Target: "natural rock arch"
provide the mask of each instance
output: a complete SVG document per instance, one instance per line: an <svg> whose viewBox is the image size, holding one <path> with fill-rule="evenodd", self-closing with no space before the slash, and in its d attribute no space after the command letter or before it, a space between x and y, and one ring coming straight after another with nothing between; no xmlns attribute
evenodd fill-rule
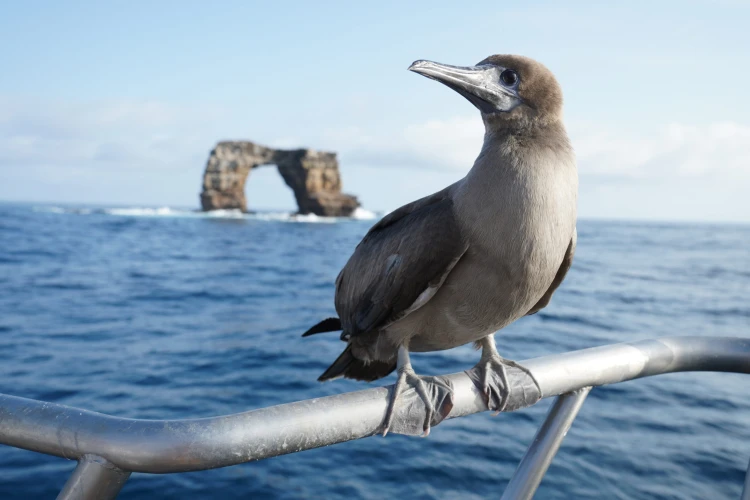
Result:
<svg viewBox="0 0 750 500"><path fill-rule="evenodd" d="M320 152L308 149L285 150L268 148L248 141L227 141L218 143L211 152L205 169L203 181L203 190L200 196L202 209L206 211L220 209L239 209L247 212L247 202L245 194L245 184L252 169L264 165L275 164L286 184L293 190L299 213L327 216L350 216L359 205L356 197L341 192L341 181L336 153Z"/></svg>

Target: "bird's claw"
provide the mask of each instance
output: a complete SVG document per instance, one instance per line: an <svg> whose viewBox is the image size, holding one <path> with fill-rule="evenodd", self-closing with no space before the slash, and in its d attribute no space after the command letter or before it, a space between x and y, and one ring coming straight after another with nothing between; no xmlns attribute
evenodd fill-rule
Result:
<svg viewBox="0 0 750 500"><path fill-rule="evenodd" d="M393 426L396 402L401 399L401 405L407 405L410 407L399 412L407 417L403 422L399 422L399 428L396 432L408 434L417 434L416 429L408 424L409 417L421 409L407 401L403 401L405 396L412 388L423 404L424 416L422 427L422 437L428 437L432 425L436 425L445 418L453 407L452 388L449 383L437 377L422 377L416 374L409 365L399 370L399 377L392 389L383 427L382 435L386 436Z"/></svg>
<svg viewBox="0 0 750 500"><path fill-rule="evenodd" d="M533 404L541 397L541 391L538 384L529 370L514 361L505 359L496 354L483 356L479 363L468 373L481 393L489 410L495 412L492 416L496 416L501 412L508 410L513 410ZM515 401L509 408L512 394L512 385L518 386L517 382L511 385L508 374L509 369L519 370L529 377L531 383L521 383L520 388L523 393L520 403ZM529 395L527 389L531 389Z"/></svg>

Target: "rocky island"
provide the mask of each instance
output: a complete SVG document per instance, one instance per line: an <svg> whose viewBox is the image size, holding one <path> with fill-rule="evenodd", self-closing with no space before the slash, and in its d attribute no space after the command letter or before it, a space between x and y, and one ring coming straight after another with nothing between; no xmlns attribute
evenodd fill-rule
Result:
<svg viewBox="0 0 750 500"><path fill-rule="evenodd" d="M206 211L221 209L238 209L247 212L247 202L245 194L245 184L252 169L264 165L274 164L287 185L293 190L300 214L315 214L321 216L350 216L360 205L356 197L341 192L342 185L336 153L302 149L287 150L270 148L247 141L224 141L217 144L211 152L205 170L203 180L203 189L200 196L202 209Z"/></svg>

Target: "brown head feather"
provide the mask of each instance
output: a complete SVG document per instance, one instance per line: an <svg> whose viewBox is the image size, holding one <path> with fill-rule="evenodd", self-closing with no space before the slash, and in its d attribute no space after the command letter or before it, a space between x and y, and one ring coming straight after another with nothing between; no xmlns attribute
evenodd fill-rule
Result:
<svg viewBox="0 0 750 500"><path fill-rule="evenodd" d="M491 64L516 71L519 76L518 92L524 104L507 113L497 113L490 115L485 115L485 120L489 122L519 122L519 124L527 124L531 122L540 122L547 124L561 120L563 103L562 89L551 71L539 62L527 57L515 55L493 55L482 60L479 65Z"/></svg>

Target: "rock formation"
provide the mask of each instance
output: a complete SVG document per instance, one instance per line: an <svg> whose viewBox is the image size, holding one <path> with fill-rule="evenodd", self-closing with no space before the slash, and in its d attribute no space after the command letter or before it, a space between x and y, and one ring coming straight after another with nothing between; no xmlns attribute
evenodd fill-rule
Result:
<svg viewBox="0 0 750 500"><path fill-rule="evenodd" d="M275 164L286 184L293 190L298 206L298 212L302 214L314 214L324 216L350 216L355 209L360 206L356 197L341 193L341 180L335 153L314 151L309 149L285 150L273 149L245 141L219 142L210 154L204 174L201 202L204 211L220 209L239 209L247 212L247 203L245 195L245 184L252 169L262 165Z"/></svg>

